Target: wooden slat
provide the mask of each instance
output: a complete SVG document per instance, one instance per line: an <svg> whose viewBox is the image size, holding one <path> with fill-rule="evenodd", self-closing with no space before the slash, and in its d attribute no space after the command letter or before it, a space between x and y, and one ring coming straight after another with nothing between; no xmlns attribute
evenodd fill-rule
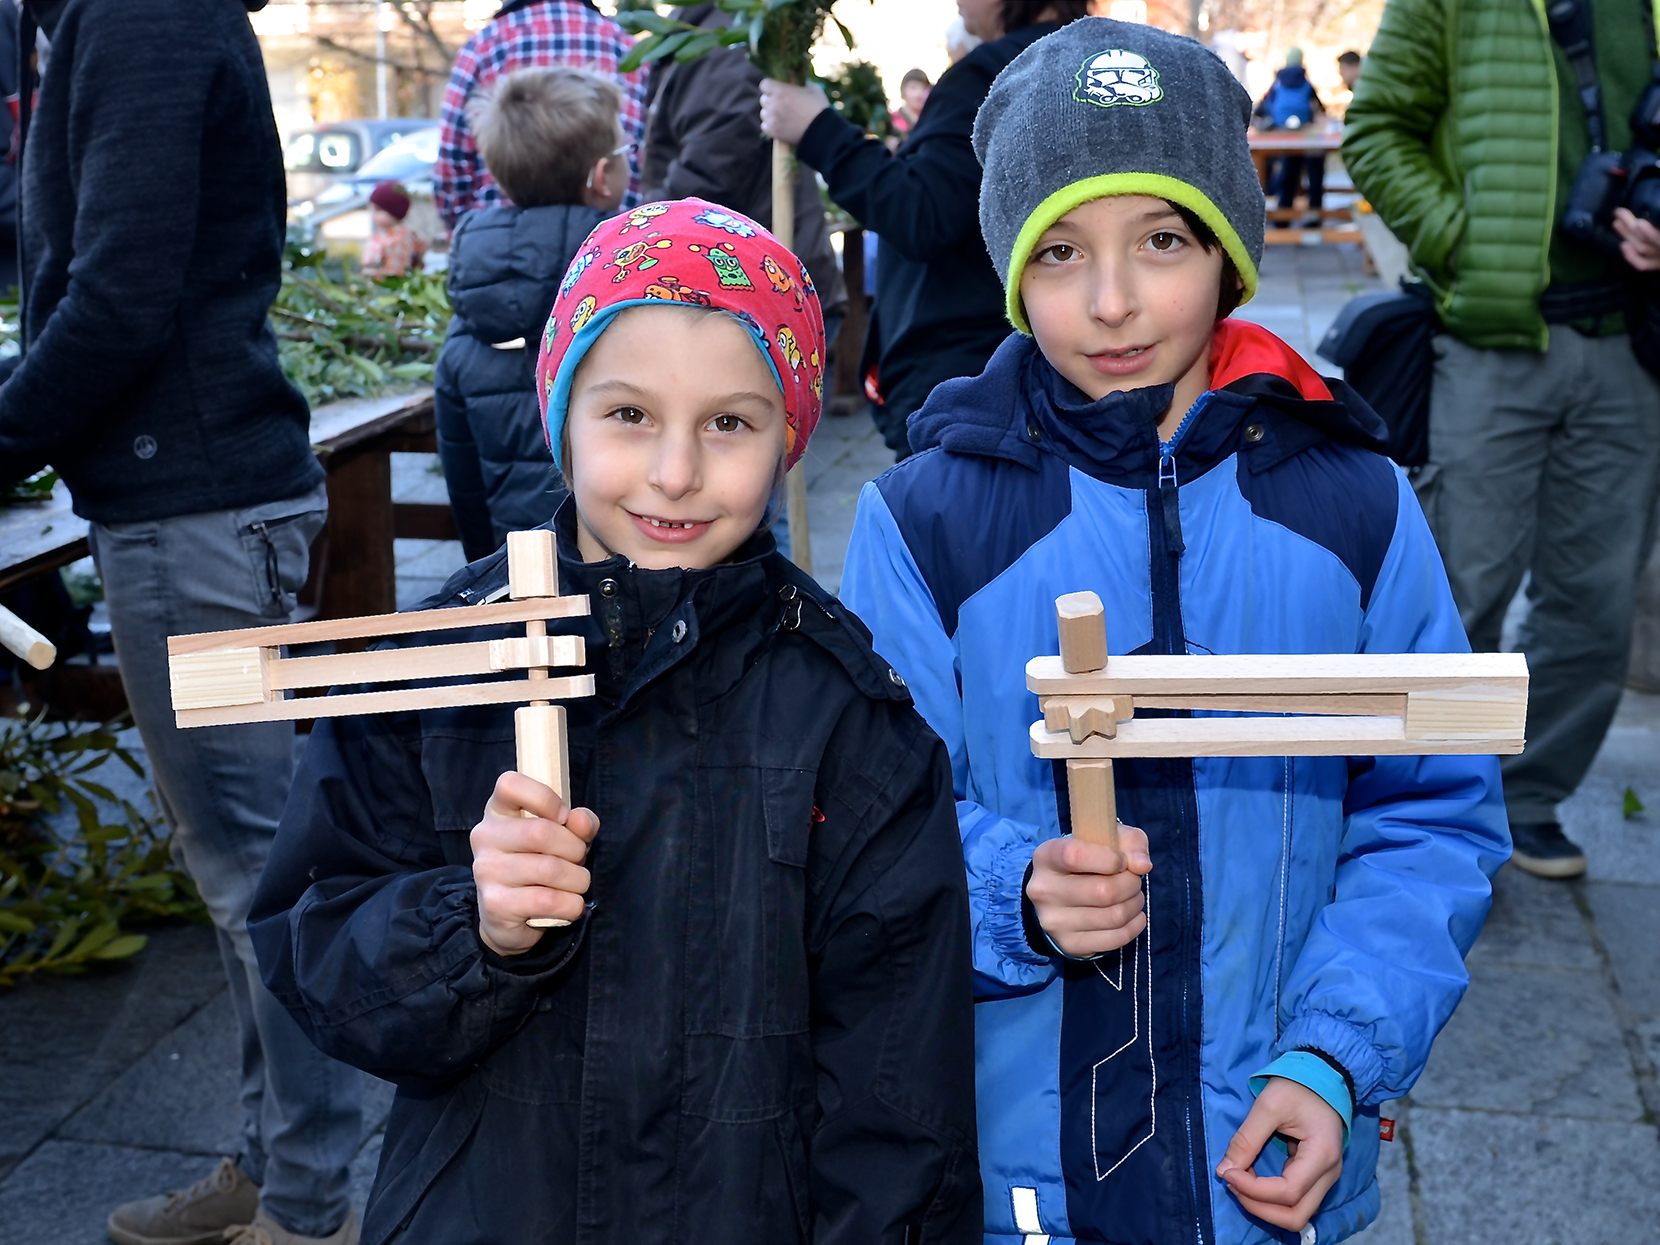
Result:
<svg viewBox="0 0 1660 1245"><path fill-rule="evenodd" d="M280 659L269 663L269 685L273 691L480 675L518 669L583 666L585 659L585 640L578 636L547 636L541 645L532 645L525 637Z"/></svg>
<svg viewBox="0 0 1660 1245"><path fill-rule="evenodd" d="M1118 714L1118 720L1132 716L1136 710L1177 710L1261 714L1284 713L1317 715L1406 716L1408 693L1376 694L1334 693L1291 695L1258 694L1254 695L1205 694L1174 695L1138 694L1132 697L1066 696L1051 695L1040 698L1040 705L1051 728L1058 731L1070 705L1085 708L1106 706L1117 701L1127 702L1127 710Z"/></svg>
<svg viewBox="0 0 1660 1245"><path fill-rule="evenodd" d="M323 697L296 698L253 705L178 711L176 715L177 726L183 728L263 721L283 721L476 705L519 703L534 699L559 700L591 696L594 691L594 676L583 675L532 682L528 680L367 692Z"/></svg>
<svg viewBox="0 0 1660 1245"><path fill-rule="evenodd" d="M1445 753L1482 754L1511 754L1521 752L1524 740L1518 735L1427 740L1408 738L1401 718L1353 717L1192 718L1137 718L1119 724L1115 739L1095 735L1075 745L1065 732L1049 732L1041 721L1032 724L1030 735L1034 755L1046 759L1211 756L1421 755Z"/></svg>
<svg viewBox="0 0 1660 1245"><path fill-rule="evenodd" d="M1102 673L1068 674L1057 656L1036 657L1027 664L1027 686L1037 694L1160 696L1270 694L1377 694L1481 684L1526 690L1527 664L1522 654L1412 654L1114 656Z"/></svg>
<svg viewBox="0 0 1660 1245"><path fill-rule="evenodd" d="M436 609L246 629L191 634L168 637L168 652L173 655L229 648L294 645L377 638L433 630L451 630L479 626L505 625L588 615L590 605L585 595L502 602L486 605Z"/></svg>

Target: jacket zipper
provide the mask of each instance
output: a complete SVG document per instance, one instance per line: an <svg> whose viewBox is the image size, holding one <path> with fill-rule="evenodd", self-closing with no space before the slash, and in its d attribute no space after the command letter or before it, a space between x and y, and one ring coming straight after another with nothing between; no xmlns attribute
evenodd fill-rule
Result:
<svg viewBox="0 0 1660 1245"><path fill-rule="evenodd" d="M1149 530L1152 537L1152 594L1155 605L1155 646L1168 656L1185 653L1185 631L1182 620L1178 562L1185 550L1179 510L1179 481L1175 455L1183 438L1207 404L1211 395L1207 390L1194 401L1167 442L1161 442L1155 507L1149 496ZM1184 892L1182 898L1182 951L1181 1042L1188 1086L1198 1082L1189 1037L1195 1030L1189 1012L1190 974L1185 967L1192 956L1195 875L1198 867L1196 800L1190 790L1180 797L1184 834ZM1183 1102L1184 1130L1195 1243L1205 1245L1191 1097L1188 1093Z"/></svg>

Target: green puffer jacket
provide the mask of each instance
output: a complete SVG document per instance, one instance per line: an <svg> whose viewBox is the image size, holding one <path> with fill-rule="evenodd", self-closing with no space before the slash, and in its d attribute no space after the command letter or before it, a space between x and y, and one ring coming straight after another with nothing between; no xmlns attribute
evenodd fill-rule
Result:
<svg viewBox="0 0 1660 1245"><path fill-rule="evenodd" d="M1390 0L1347 115L1341 154L1355 184L1409 250L1413 267L1434 290L1442 323L1454 335L1476 347L1544 350L1548 332L1538 310L1538 297L1547 284L1556 192L1559 97L1543 0Z"/></svg>

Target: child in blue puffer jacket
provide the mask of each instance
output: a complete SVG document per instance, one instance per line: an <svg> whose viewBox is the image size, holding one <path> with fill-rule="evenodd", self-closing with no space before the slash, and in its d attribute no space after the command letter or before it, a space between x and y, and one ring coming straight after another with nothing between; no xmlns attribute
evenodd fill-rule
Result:
<svg viewBox="0 0 1660 1245"><path fill-rule="evenodd" d="M452 238L448 285L454 316L435 371L435 419L440 460L465 558L472 562L499 549L507 533L545 524L567 492L544 446L533 373L539 337L568 265L593 229L619 204L629 179L628 147L620 127L621 92L614 82L586 71L557 67L520 70L505 77L471 103L470 118L483 161L512 202L474 210L462 217Z"/></svg>
<svg viewBox="0 0 1660 1245"><path fill-rule="evenodd" d="M914 455L863 490L841 587L950 750L973 916L979 1124L988 1244L1089 1241L1128 1245L1342 1240L1376 1217L1379 1105L1408 1091L1467 982L1463 959L1490 905L1489 879L1509 850L1496 763L1488 757L1215 758L1120 761L1115 771L1124 830L1121 851L1063 836L1060 766L1031 756L1027 729L1039 712L1023 678L1029 657L1056 650L1055 596L1087 588L1103 598L1114 654L1468 651L1440 561L1410 486L1381 452L1382 423L1339 382L1324 381L1266 329L1225 318L1256 289L1265 212L1246 142L1251 100L1218 60L1196 42L1140 26L1088 18L1034 43L999 76L977 118L973 142L984 166L980 219L1016 328L979 377L942 383L908 427Z"/></svg>

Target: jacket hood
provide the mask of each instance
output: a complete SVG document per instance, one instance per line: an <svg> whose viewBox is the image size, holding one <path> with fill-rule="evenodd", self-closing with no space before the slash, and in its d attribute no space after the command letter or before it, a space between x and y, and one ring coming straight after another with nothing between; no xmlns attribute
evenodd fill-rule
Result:
<svg viewBox="0 0 1660 1245"><path fill-rule="evenodd" d="M1301 88L1308 82L1305 68L1301 65L1286 65L1276 72L1276 81L1279 85L1290 88Z"/></svg>
<svg viewBox="0 0 1660 1245"><path fill-rule="evenodd" d="M523 209L511 206L487 207L467 214L456 227L447 284L460 331L493 345L523 338L527 347L538 342L566 267L586 236L604 217L598 210L573 204Z"/></svg>
<svg viewBox="0 0 1660 1245"><path fill-rule="evenodd" d="M1114 477L1156 469L1159 453L1158 424L1169 407L1174 386L1162 385L1116 392L1093 401L1053 369L1030 336L1010 334L979 376L941 383L907 425L913 452L938 447L952 453L1001 458L1035 469L1046 443L1091 473ZM1208 415L1184 441L1184 454L1214 461L1232 450L1234 430L1245 413L1262 406L1279 412L1317 436L1382 451L1387 441L1383 421L1342 382L1321 378L1292 348L1268 330L1248 321L1226 319L1218 324L1212 347L1212 387L1201 401Z"/></svg>

